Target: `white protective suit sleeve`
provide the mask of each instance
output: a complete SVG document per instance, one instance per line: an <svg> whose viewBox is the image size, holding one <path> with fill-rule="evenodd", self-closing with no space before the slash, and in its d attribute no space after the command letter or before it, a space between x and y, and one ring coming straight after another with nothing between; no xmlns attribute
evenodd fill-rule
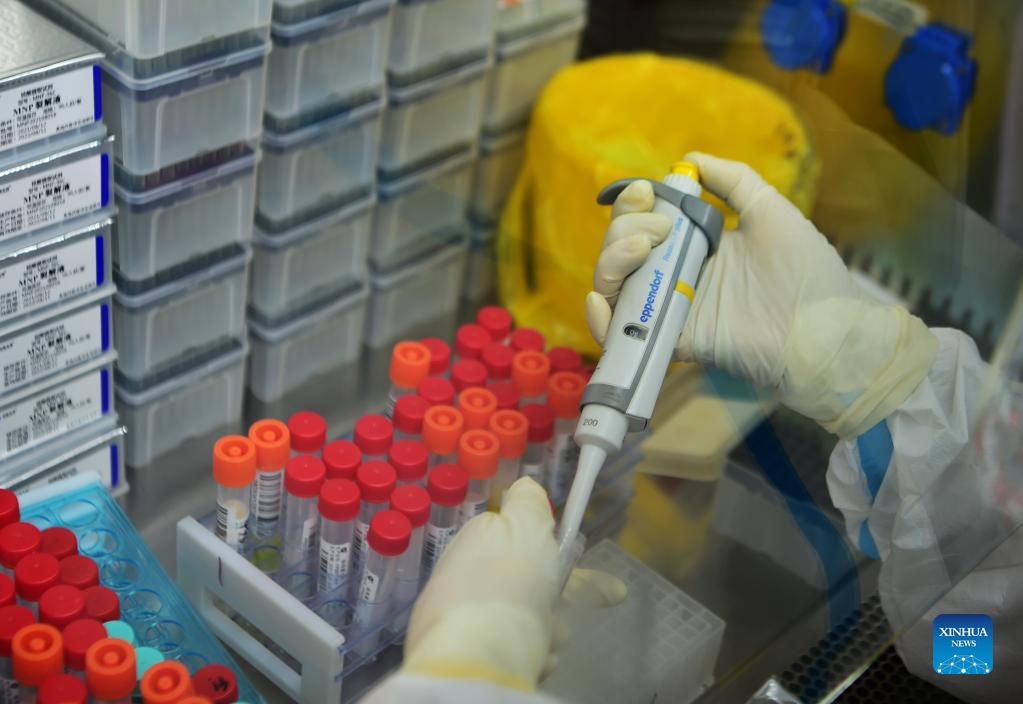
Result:
<svg viewBox="0 0 1023 704"><path fill-rule="evenodd" d="M934 329L940 349L925 379L900 407L886 419L855 439L840 441L831 456L827 479L832 499L843 514L850 539L869 555L882 560L879 590L884 610L895 632L904 634L896 646L911 672L969 702L1019 702L1019 683L1023 681L1023 530L1015 530L993 506L989 468L985 467L971 439L979 397L990 373L970 337L956 330ZM938 675L932 668L932 618L942 614L988 614L994 621L995 663L991 675L955 677Z"/></svg>

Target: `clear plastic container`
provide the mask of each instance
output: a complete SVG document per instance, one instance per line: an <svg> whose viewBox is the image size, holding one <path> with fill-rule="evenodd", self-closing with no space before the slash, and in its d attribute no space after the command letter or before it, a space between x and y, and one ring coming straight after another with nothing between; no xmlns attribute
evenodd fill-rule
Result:
<svg viewBox="0 0 1023 704"><path fill-rule="evenodd" d="M372 294L365 327L364 342L367 346L378 349L404 337L416 337L427 334L430 330L419 330L430 327L434 321L455 315L457 310L465 266L466 250L464 244L452 244L406 267L383 273L374 273L371 278Z"/></svg>
<svg viewBox="0 0 1023 704"><path fill-rule="evenodd" d="M496 298L497 284L496 273L496 228L473 226L471 232L464 284L462 291L462 296L464 300L474 305Z"/></svg>
<svg viewBox="0 0 1023 704"><path fill-rule="evenodd" d="M394 7L388 65L388 80L393 85L407 85L464 65L487 60L491 49L495 7L495 3L488 0L403 0Z"/></svg>
<svg viewBox="0 0 1023 704"><path fill-rule="evenodd" d="M114 412L98 421L84 425L67 433L61 438L6 461L0 479L0 485L19 493L75 476L91 473L98 477L102 484L113 493L117 494L126 490L127 486L123 462L123 430Z"/></svg>
<svg viewBox="0 0 1023 704"><path fill-rule="evenodd" d="M520 129L496 137L484 135L479 143L479 155L475 172L472 196L468 211L474 221L483 224L494 224L500 219L504 205L515 184L524 159L525 132Z"/></svg>
<svg viewBox="0 0 1023 704"><path fill-rule="evenodd" d="M529 34L562 22L574 20L585 13L586 5L585 0L498 0L498 8L495 23L495 35L499 46L524 34Z"/></svg>
<svg viewBox="0 0 1023 704"><path fill-rule="evenodd" d="M277 328L266 328L254 321L250 323L250 339L251 351L247 384L249 391L263 402L275 401L319 375L357 361L361 351L361 335L365 319L368 296L367 289L364 285L346 295L335 299L315 310Z"/></svg>
<svg viewBox="0 0 1023 704"><path fill-rule="evenodd" d="M261 228L269 232L279 232L356 201L373 192L376 179L376 163L380 131L379 102L342 116L284 135L267 131L264 135L264 156L260 166L257 205L257 220Z"/></svg>
<svg viewBox="0 0 1023 704"><path fill-rule="evenodd" d="M379 99L384 89L392 0L366 0L291 25L275 22L272 27L274 48L269 59L268 78L264 120L267 127L278 132L286 132Z"/></svg>
<svg viewBox="0 0 1023 704"><path fill-rule="evenodd" d="M452 155L466 150L476 144L484 110L485 66L473 65L450 74L406 88L389 90L389 106L384 118L379 157L379 169L382 178L394 179Z"/></svg>
<svg viewBox="0 0 1023 704"><path fill-rule="evenodd" d="M236 254L251 237L254 210L257 155L247 155L206 171L141 193L117 185L118 216L114 226L115 236L113 246L116 278L121 291L139 292L183 276Z"/></svg>
<svg viewBox="0 0 1023 704"><path fill-rule="evenodd" d="M449 242L466 239L467 229L464 215L468 203L472 179L473 153L468 152L396 181L381 181L378 188L379 197L370 246L370 263L376 269L389 269L415 260Z"/></svg>
<svg viewBox="0 0 1023 704"><path fill-rule="evenodd" d="M12 245L0 245L0 314L0 326L7 326L69 300L90 294L107 286L111 279L110 232L111 220L107 218L55 236L42 233L38 236Z"/></svg>
<svg viewBox="0 0 1023 704"><path fill-rule="evenodd" d="M118 386L116 390L117 411L129 430L125 443L125 462L134 469L147 467L164 454L176 449L189 438L210 434L216 430L238 424L241 418L246 349L244 344L226 354L141 392L137 392Z"/></svg>
<svg viewBox="0 0 1023 704"><path fill-rule="evenodd" d="M57 0L48 4L62 6L72 21L72 26L99 45L115 65L142 73L166 70L211 56L226 53L265 37L269 28L272 0L245 0L228 3L211 3L206 0Z"/></svg>
<svg viewBox="0 0 1023 704"><path fill-rule="evenodd" d="M577 54L580 35L584 24L583 16L579 16L567 22L545 29L511 42L499 44L497 48L497 59L488 79L486 108L483 120L484 132L494 134L523 125L528 121L533 104L544 86L560 68L572 62Z"/></svg>
<svg viewBox="0 0 1023 704"><path fill-rule="evenodd" d="M130 295L120 291L115 298L114 315L114 332L116 344L121 356L118 368L120 386L136 391L181 373L190 366L202 364L239 346L245 335L245 303L247 287L247 265L250 254L247 250L231 259L139 295Z"/></svg>

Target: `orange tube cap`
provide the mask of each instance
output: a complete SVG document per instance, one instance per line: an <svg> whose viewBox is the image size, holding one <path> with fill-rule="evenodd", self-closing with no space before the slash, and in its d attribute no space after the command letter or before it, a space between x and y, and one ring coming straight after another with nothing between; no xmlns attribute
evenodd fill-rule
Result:
<svg viewBox="0 0 1023 704"><path fill-rule="evenodd" d="M248 432L248 437L255 446L257 468L263 470L275 470L282 469L288 462L291 452L291 445L290 433L286 424L276 419L262 419L253 423Z"/></svg>
<svg viewBox="0 0 1023 704"><path fill-rule="evenodd" d="M422 434L424 443L430 452L439 455L447 455L455 452L458 446L458 441L464 429L464 419L460 411L453 407L445 405L438 405L430 407L424 414Z"/></svg>
<svg viewBox="0 0 1023 704"><path fill-rule="evenodd" d="M497 397L492 391L479 387L472 387L460 392L458 400L458 409L463 414L465 430L486 429L490 418L497 409Z"/></svg>
<svg viewBox="0 0 1023 704"><path fill-rule="evenodd" d="M129 642L118 638L104 638L92 644L86 652L86 679L89 690L93 697L100 700L118 700L130 696L135 686L137 673L135 651Z"/></svg>
<svg viewBox="0 0 1023 704"><path fill-rule="evenodd" d="M63 673L63 639L59 630L49 624L33 624L24 627L15 634L11 647L14 675L17 680L32 687L39 687L47 678Z"/></svg>
<svg viewBox="0 0 1023 704"><path fill-rule="evenodd" d="M392 352L389 375L392 384L401 388L410 389L415 389L419 382L429 375L431 359L430 349L421 343L413 341L402 341L395 345Z"/></svg>
<svg viewBox="0 0 1023 704"><path fill-rule="evenodd" d="M471 430L464 433L460 439L458 450L458 463L469 475L471 479L481 480L490 478L495 475L498 467L500 444L498 437L493 433L487 430Z"/></svg>
<svg viewBox="0 0 1023 704"><path fill-rule="evenodd" d="M145 704L177 704L194 693L190 674L186 666L177 661L169 660L155 664L148 669L141 680L140 689Z"/></svg>
<svg viewBox="0 0 1023 704"><path fill-rule="evenodd" d="M499 410L492 415L489 420L489 430L498 438L500 445L500 456L507 459L512 459L522 456L526 449L528 439L529 421L524 414L516 410Z"/></svg>
<svg viewBox="0 0 1023 704"><path fill-rule="evenodd" d="M550 371L550 363L548 357L541 352L533 350L525 350L517 353L513 359L512 370L512 378L523 397L537 397L545 394Z"/></svg>
<svg viewBox="0 0 1023 704"><path fill-rule="evenodd" d="M559 418L568 419L577 418L580 414L580 404L586 384L584 377L576 372L558 372L550 376L547 385L548 403Z"/></svg>
<svg viewBox="0 0 1023 704"><path fill-rule="evenodd" d="M246 437L238 435L230 435L219 438L213 448L213 473L215 481L220 485L232 488L242 488L254 481L257 461L256 448L253 442Z"/></svg>

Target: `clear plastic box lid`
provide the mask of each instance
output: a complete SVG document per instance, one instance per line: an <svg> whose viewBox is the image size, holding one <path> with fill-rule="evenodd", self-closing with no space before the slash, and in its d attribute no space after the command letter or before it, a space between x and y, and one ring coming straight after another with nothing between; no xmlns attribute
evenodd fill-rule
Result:
<svg viewBox="0 0 1023 704"><path fill-rule="evenodd" d="M191 386L206 378L244 361L249 353L248 343L242 339L235 347L221 355L189 369L178 375L170 377L144 389L127 389L115 383L115 396L129 406L142 406L158 400L177 390Z"/></svg>
<svg viewBox="0 0 1023 704"><path fill-rule="evenodd" d="M244 245L236 255L215 263L208 267L137 294L130 294L120 290L114 298L120 306L131 309L139 309L158 304L169 298L188 290L194 289L242 270L246 267L252 255L250 247Z"/></svg>
<svg viewBox="0 0 1023 704"><path fill-rule="evenodd" d="M17 0L0 0L0 90L5 89L6 84L26 80L37 80L45 74L59 72L98 61L104 55L92 46L48 20Z"/></svg>
<svg viewBox="0 0 1023 704"><path fill-rule="evenodd" d="M495 49L498 62L517 56L537 46L563 38L582 31L585 24L585 17L581 14L570 16L559 23L541 27L510 40L499 42Z"/></svg>
<svg viewBox="0 0 1023 704"><path fill-rule="evenodd" d="M222 180L226 181L242 175L255 168L262 155L257 148L252 152L208 169L144 191L135 191L120 184L115 184L115 193L118 198L134 208L140 209L146 206L163 206L165 201L188 197Z"/></svg>
<svg viewBox="0 0 1023 704"><path fill-rule="evenodd" d="M525 128L521 128L495 135L487 133L482 134L480 138L479 149L481 155L489 155L517 145L525 141L527 131Z"/></svg>
<svg viewBox="0 0 1023 704"><path fill-rule="evenodd" d="M312 41L322 37L342 31L354 26L372 21L388 13L395 0L364 0L308 19L293 23L286 23L275 21L271 24L271 34L275 43L285 46Z"/></svg>
<svg viewBox="0 0 1023 704"><path fill-rule="evenodd" d="M498 8L495 23L495 32L498 43L508 42L526 34L532 34L543 29L584 15L586 10L586 0L497 0Z"/></svg>
<svg viewBox="0 0 1023 704"><path fill-rule="evenodd" d="M458 67L418 82L401 86L390 86L387 91L390 104L398 105L413 102L445 89L480 78L493 63L493 58L489 55L478 60Z"/></svg>
<svg viewBox="0 0 1023 704"><path fill-rule="evenodd" d="M268 126L264 128L262 140L264 147L270 150L281 151L324 140L352 126L377 117L381 114L385 106L385 98L381 96L344 112L285 133L276 132Z"/></svg>
<svg viewBox="0 0 1023 704"><path fill-rule="evenodd" d="M369 295L369 287L367 281L335 294L326 301L322 301L306 310L297 311L290 319L272 327L263 325L257 320L250 317L248 321L249 332L258 339L273 344L287 339L305 330L320 324L334 316L365 302Z"/></svg>
<svg viewBox="0 0 1023 704"><path fill-rule="evenodd" d="M378 183L378 193L380 200L388 200L399 196L425 183L464 167L474 161L477 155L477 147L473 145L439 162L429 164L422 168L395 179L387 179L381 178Z"/></svg>
<svg viewBox="0 0 1023 704"><path fill-rule="evenodd" d="M463 233L462 240L441 244L436 251L425 254L421 260L411 264L407 264L383 271L374 269L371 270L371 283L373 291L389 289L427 270L442 267L454 259L465 255L465 237L468 233Z"/></svg>
<svg viewBox="0 0 1023 704"><path fill-rule="evenodd" d="M269 234L262 230L257 224L254 229L253 241L256 246L268 249L281 249L308 238L334 225L359 217L373 208L376 203L376 195L370 194L338 209L275 234Z"/></svg>

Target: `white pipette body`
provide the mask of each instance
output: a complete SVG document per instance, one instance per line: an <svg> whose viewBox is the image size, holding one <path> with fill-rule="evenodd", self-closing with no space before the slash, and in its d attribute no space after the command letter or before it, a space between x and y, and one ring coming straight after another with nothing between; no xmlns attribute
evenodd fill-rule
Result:
<svg viewBox="0 0 1023 704"><path fill-rule="evenodd" d="M674 221L668 237L651 252L644 264L626 279L618 298L601 357L583 395L581 413L574 437L580 448L579 464L559 526L559 543L563 574L571 567L572 546L577 537L593 487L607 456L621 448L627 432L643 430L650 418L676 344L686 321L704 262L719 241L723 220L719 211L699 198L701 190L695 165L679 161L662 182L651 181L656 197L653 211L667 215ZM609 205L633 178L607 186L597 201Z"/></svg>

